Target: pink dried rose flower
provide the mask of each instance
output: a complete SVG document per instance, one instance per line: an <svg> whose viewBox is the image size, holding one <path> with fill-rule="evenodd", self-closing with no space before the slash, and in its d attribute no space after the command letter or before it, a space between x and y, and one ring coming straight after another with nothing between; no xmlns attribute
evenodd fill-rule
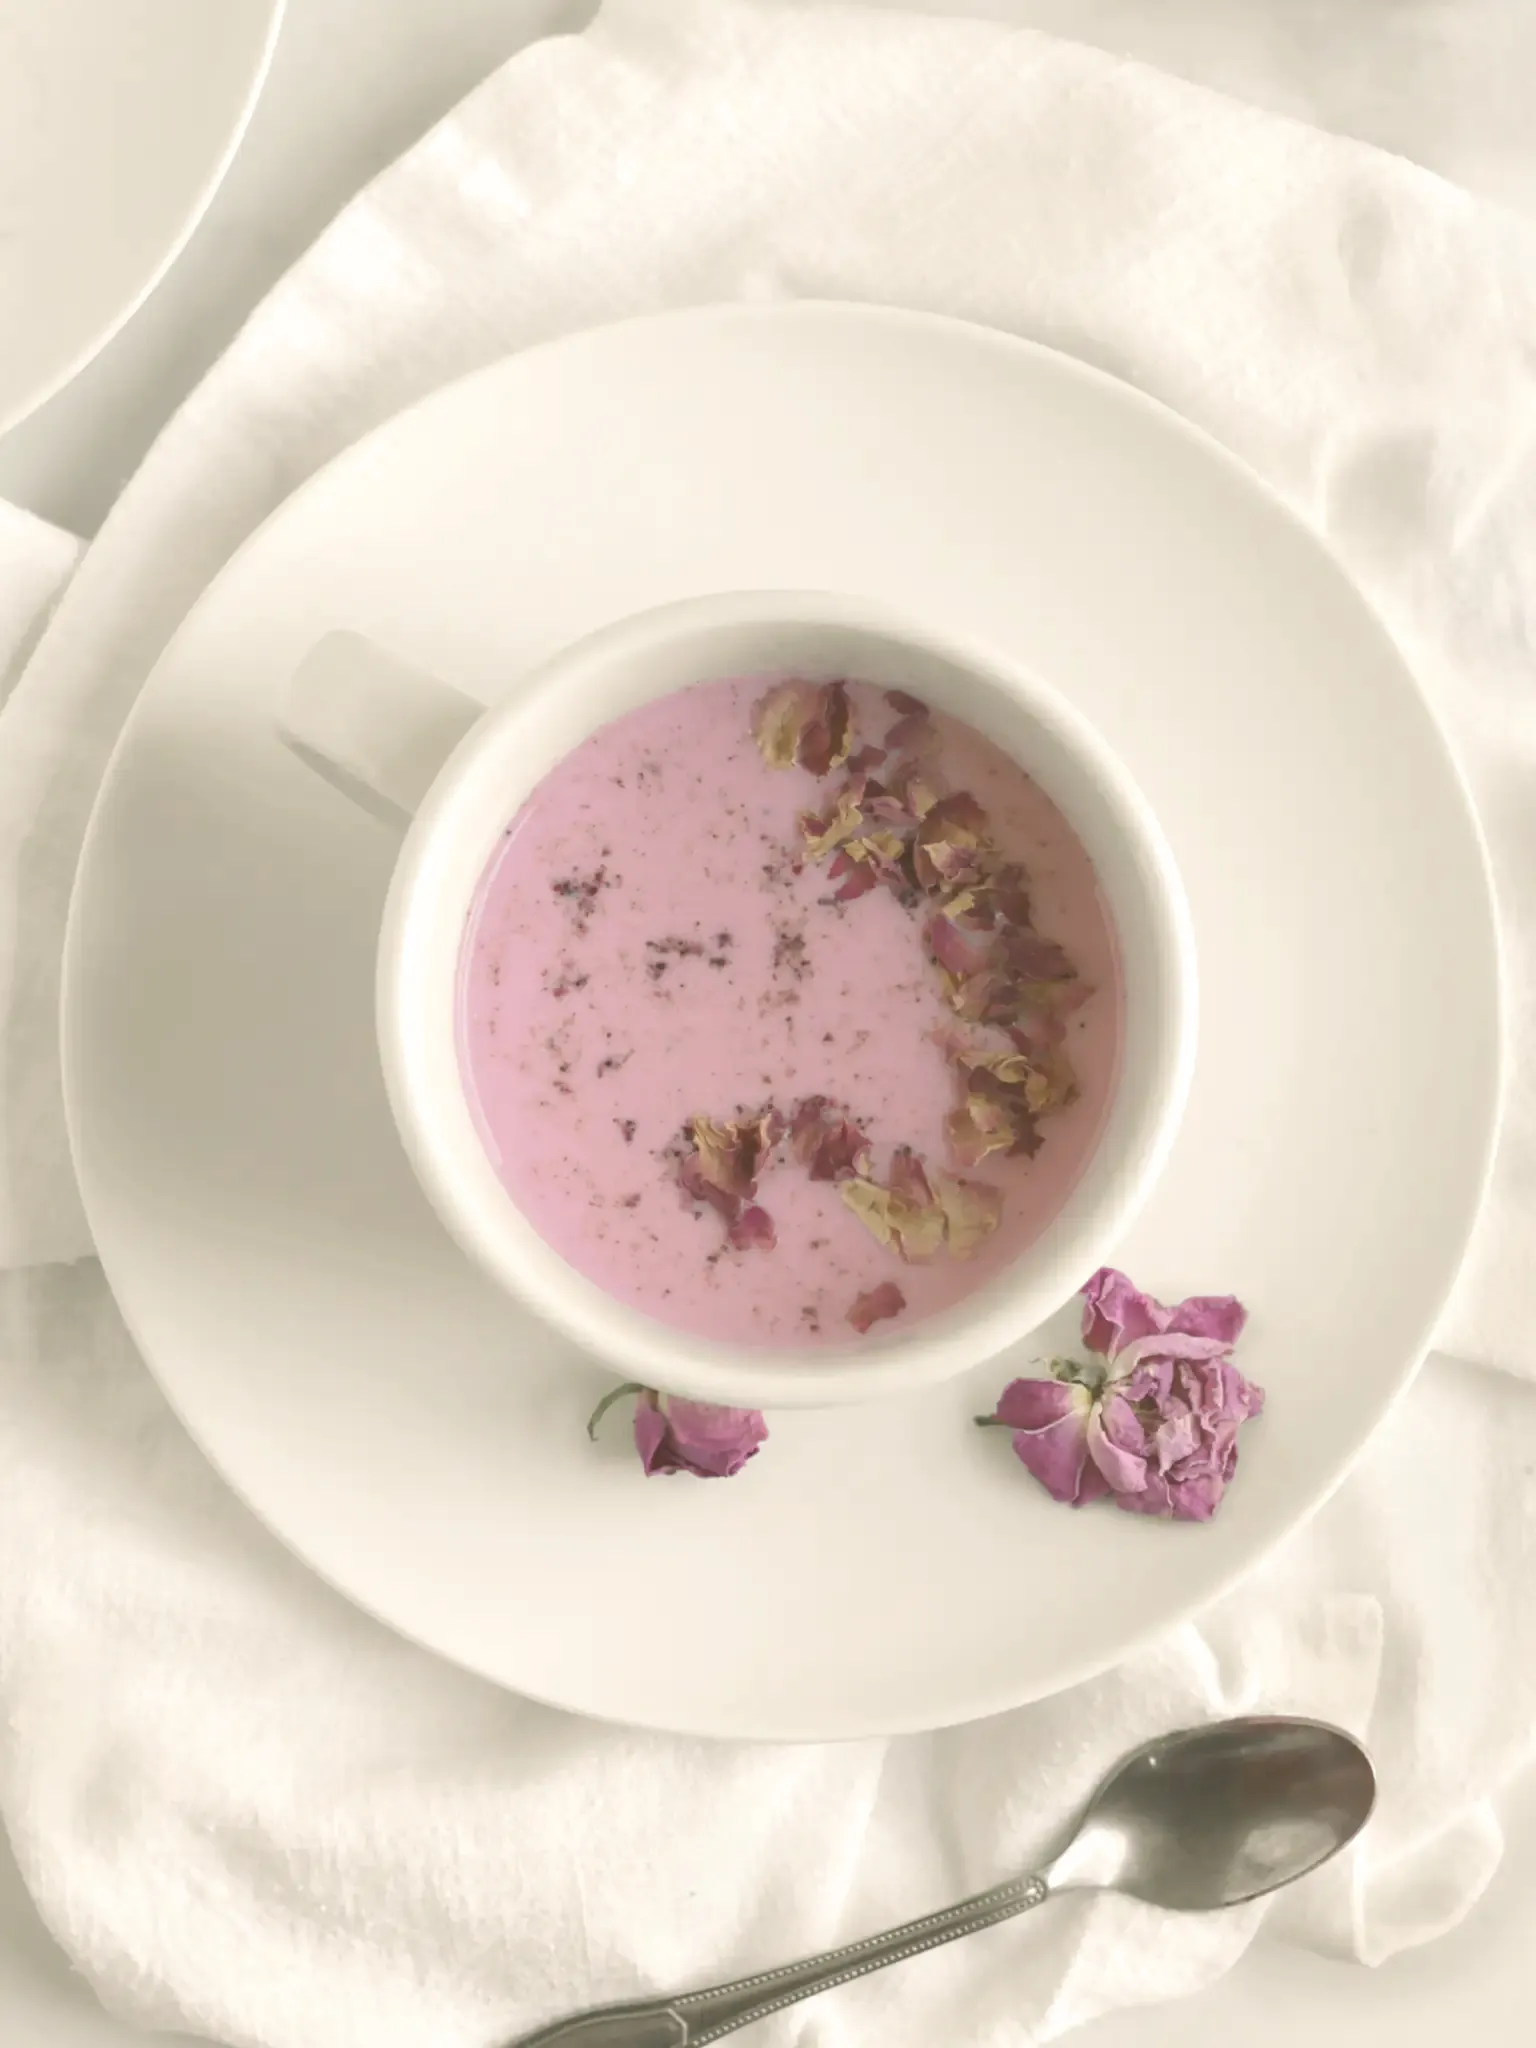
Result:
<svg viewBox="0 0 1536 2048"><path fill-rule="evenodd" d="M1236 1469L1238 1430L1264 1409L1264 1390L1244 1377L1229 1356L1246 1322L1246 1309L1233 1297L1192 1297L1170 1309L1135 1287L1124 1274L1104 1267L1085 1286L1082 1334L1085 1348L1103 1364L1053 1361L1052 1378L1016 1379L1004 1389L993 1414L977 1421L1011 1430L1015 1455L1055 1499L1077 1506L1109 1496L1125 1511L1180 1520L1205 1521L1213 1516Z"/></svg>
<svg viewBox="0 0 1536 2048"><path fill-rule="evenodd" d="M610 1407L627 1396L636 1397L633 1425L634 1442L646 1477L683 1472L702 1478L733 1477L755 1455L769 1433L761 1412L693 1401L629 1383L611 1390L596 1407L588 1423L588 1435L595 1438L599 1423Z"/></svg>

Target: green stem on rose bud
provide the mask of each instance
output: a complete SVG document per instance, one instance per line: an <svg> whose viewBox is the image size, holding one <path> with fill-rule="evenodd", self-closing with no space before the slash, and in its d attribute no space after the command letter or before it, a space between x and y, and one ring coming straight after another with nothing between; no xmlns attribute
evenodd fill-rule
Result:
<svg viewBox="0 0 1536 2048"><path fill-rule="evenodd" d="M629 1382L617 1386L606 1394L599 1402L588 1420L587 1431L589 1438L595 1441L599 1424L610 1408L626 1396L639 1396L647 1391L641 1383Z"/></svg>

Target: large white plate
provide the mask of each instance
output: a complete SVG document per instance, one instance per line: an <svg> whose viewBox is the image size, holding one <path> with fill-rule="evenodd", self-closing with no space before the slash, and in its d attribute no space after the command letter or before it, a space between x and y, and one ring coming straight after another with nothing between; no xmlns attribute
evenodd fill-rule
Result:
<svg viewBox="0 0 1536 2048"><path fill-rule="evenodd" d="M1321 1500L1362 1446L1426 1345L1476 1212L1496 1120L1498 999L1495 933L1477 829L1441 738L1388 639L1321 547L1243 470L1170 414L1071 360L978 329L879 310L810 306L694 312L592 333L509 360L434 397L361 443L287 503L216 582L151 677L107 780L79 878L66 973L65 1076L83 1193L118 1300L170 1398L231 1483L320 1573L403 1631L510 1687L606 1717L732 1735L842 1735L934 1725L996 1710L1083 1677L1218 1591ZM372 1041L372 941L394 851L390 837L293 763L273 737L274 689L317 634L347 623L492 698L562 642L622 613L694 592L754 584L862 591L1001 643L1075 697L1137 774L1165 824L1191 893L1204 983L1198 1076L1174 1158L1122 1261L1156 1291L1236 1290L1253 1309L1242 1361L1271 1393L1219 1520L1184 1528L1051 1505L991 1434L968 1427L1008 1368L909 1403L774 1417L770 1446L732 1483L643 1482L618 1428L594 1451L581 1424L603 1381L496 1295L450 1245L415 1188L388 1119Z"/></svg>
<svg viewBox="0 0 1536 2048"><path fill-rule="evenodd" d="M79 370L128 319L178 253L211 199L245 126L270 59L284 0L0 0L0 432L42 402Z"/></svg>

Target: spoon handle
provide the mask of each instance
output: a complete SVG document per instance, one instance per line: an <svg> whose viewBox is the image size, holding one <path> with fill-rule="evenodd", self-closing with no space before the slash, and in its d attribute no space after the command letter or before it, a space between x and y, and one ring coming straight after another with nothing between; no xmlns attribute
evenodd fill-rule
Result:
<svg viewBox="0 0 1536 2048"><path fill-rule="evenodd" d="M518 2042L512 2048L702 2048L738 2028L796 2002L1010 1918L1043 1903L1050 1893L1045 1877L1033 1876L1011 1881L945 1909L820 1956L710 1989L654 2001L604 2007L561 2021Z"/></svg>

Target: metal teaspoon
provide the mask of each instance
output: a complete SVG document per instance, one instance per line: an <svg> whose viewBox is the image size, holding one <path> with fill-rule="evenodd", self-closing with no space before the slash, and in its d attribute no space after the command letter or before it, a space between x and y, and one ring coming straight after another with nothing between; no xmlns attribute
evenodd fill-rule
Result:
<svg viewBox="0 0 1536 2048"><path fill-rule="evenodd" d="M1363 1746L1341 1729L1307 1719L1254 1716L1223 1721L1157 1738L1127 1756L1102 1781L1067 1848L1039 1873L1010 1881L948 1908L820 1956L704 1991L595 2009L525 2036L512 2048L699 2048L790 2004L1013 1917L1066 1890L1113 1890L1175 1911L1208 1911L1252 1900L1308 1874L1348 1844L1365 1824L1375 1800L1375 1774Z"/></svg>

